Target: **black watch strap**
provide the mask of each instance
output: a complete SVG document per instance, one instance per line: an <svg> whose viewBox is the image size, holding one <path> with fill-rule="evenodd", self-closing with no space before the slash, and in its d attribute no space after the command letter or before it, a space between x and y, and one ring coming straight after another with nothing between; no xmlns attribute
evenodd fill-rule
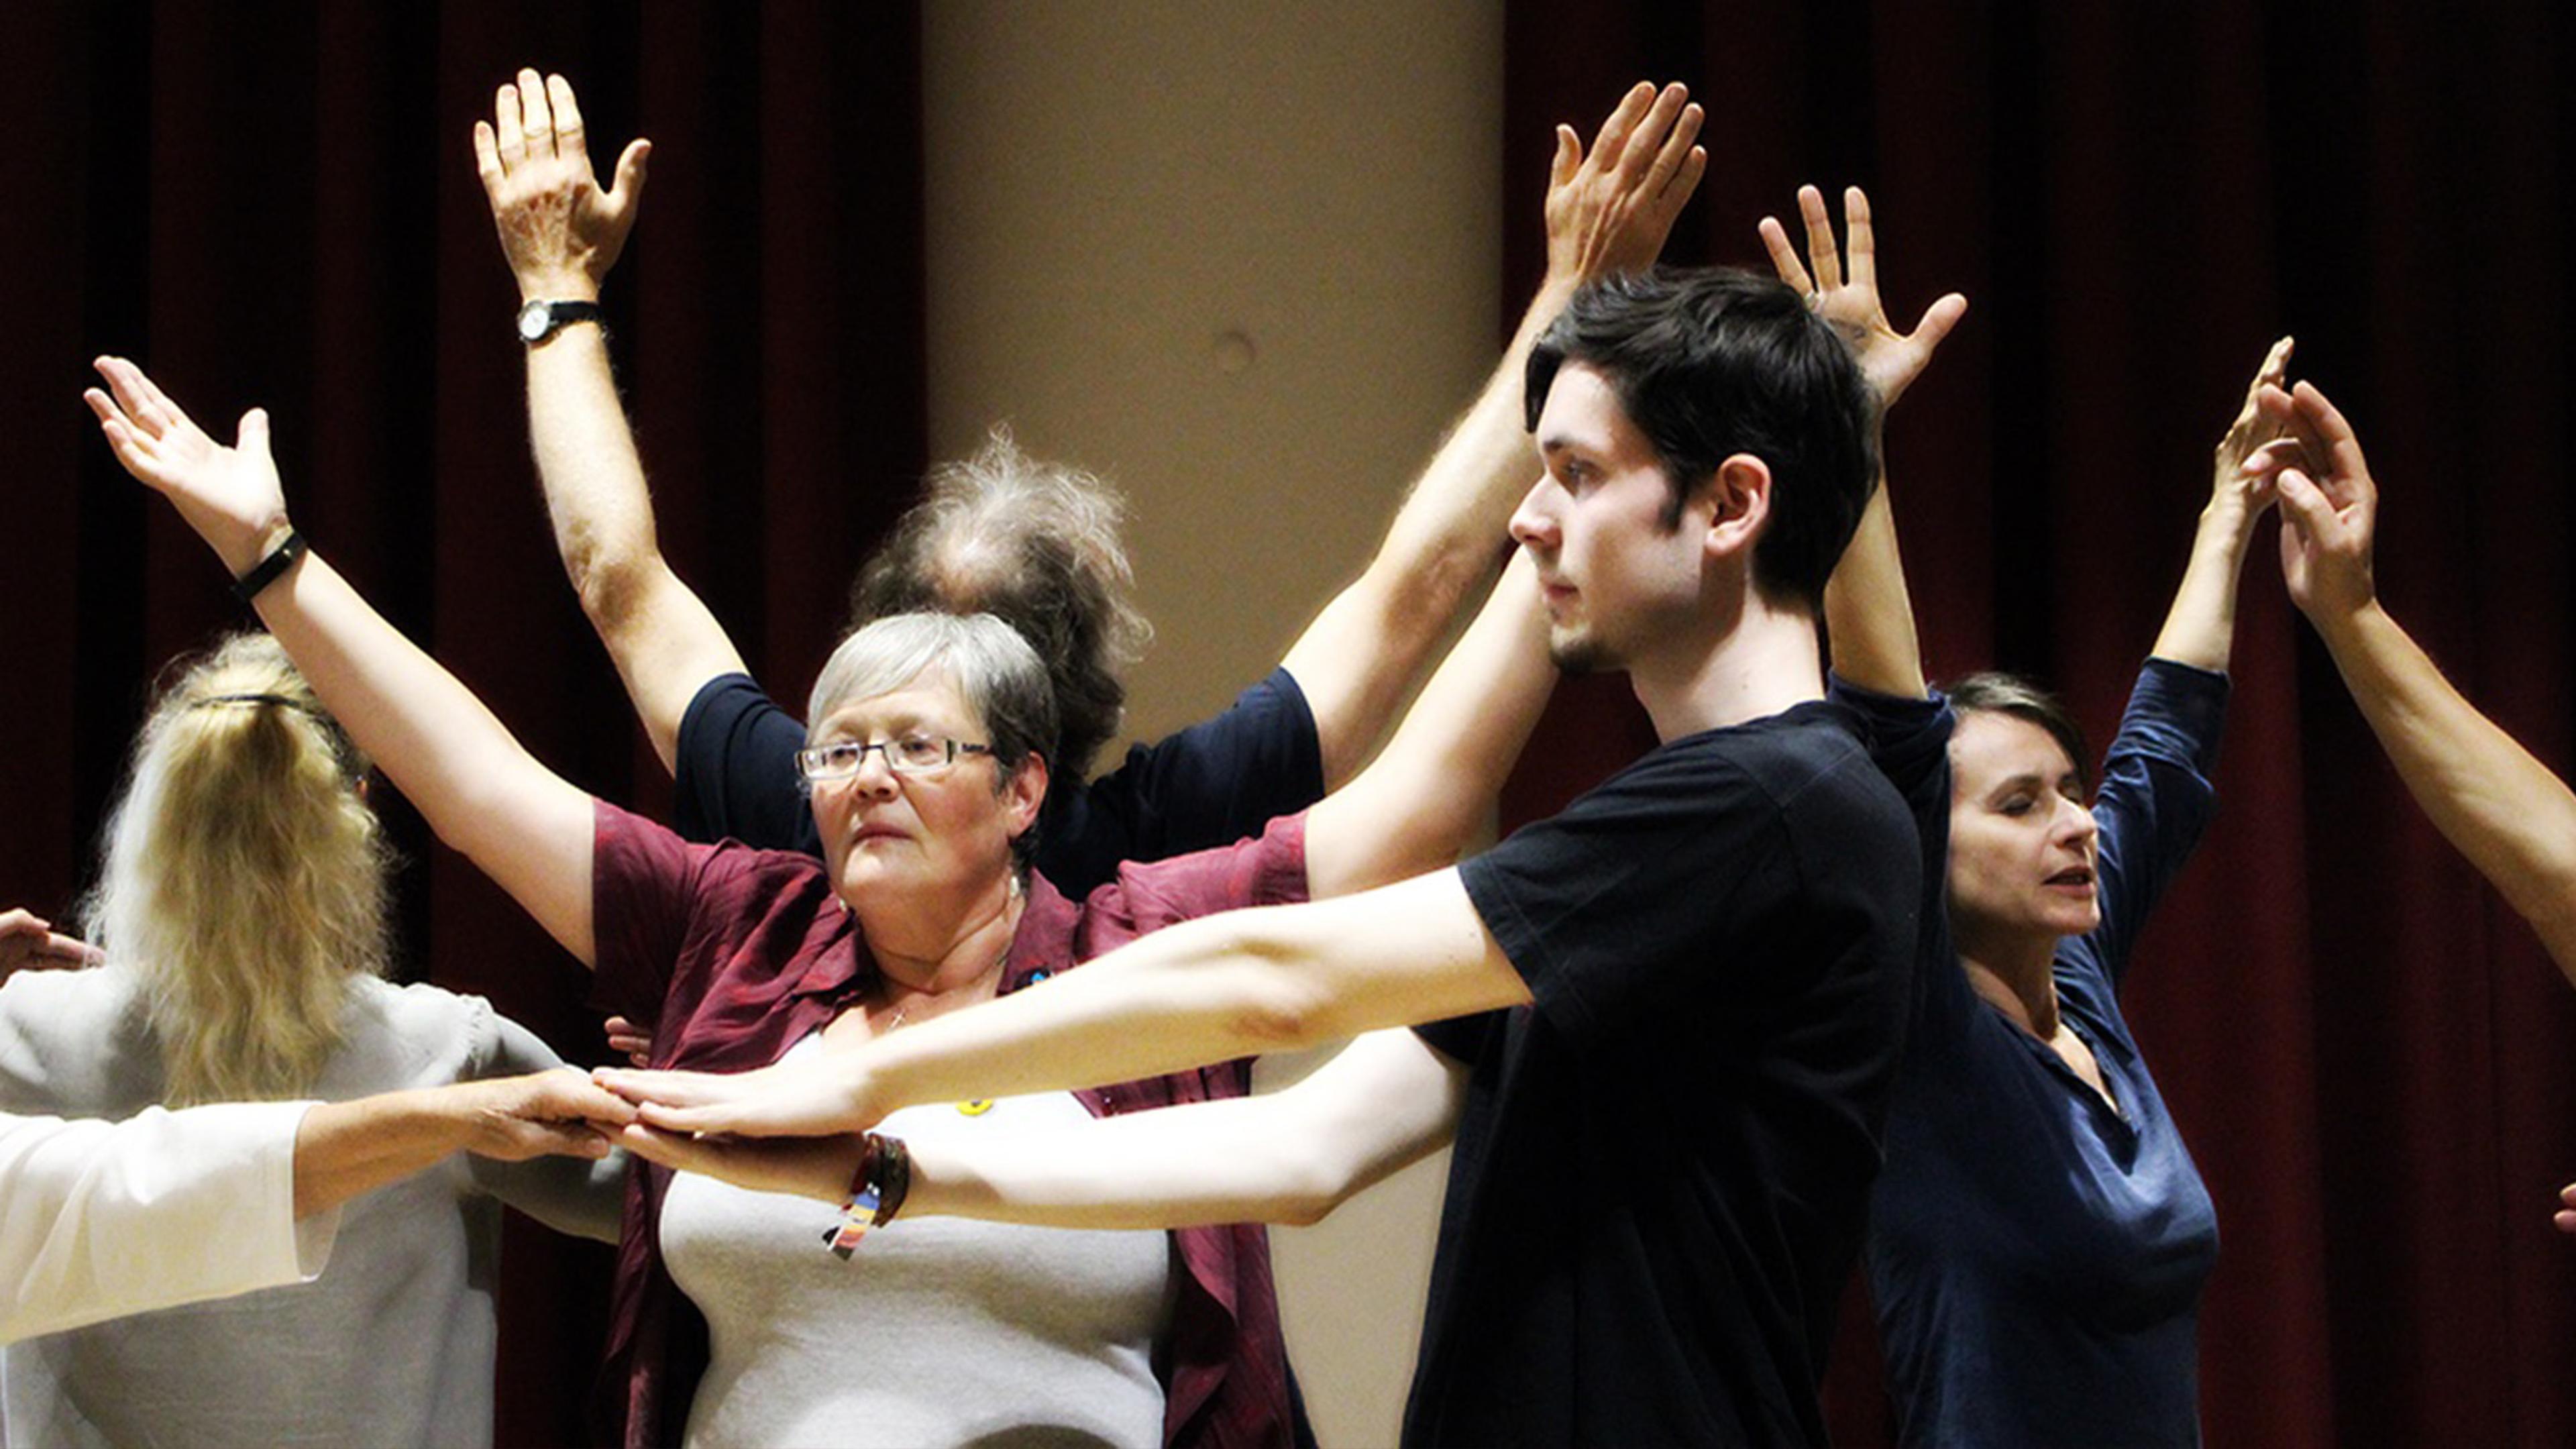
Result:
<svg viewBox="0 0 2576 1449"><path fill-rule="evenodd" d="M232 585L235 598L243 604L250 604L257 595L307 552L308 545L301 533L290 528L287 537L251 570Z"/></svg>
<svg viewBox="0 0 2576 1449"><path fill-rule="evenodd" d="M516 315L516 328L521 341L532 346L544 341L566 325L578 322L600 322L603 316L601 307L597 302L574 300L539 300L526 303Z"/></svg>

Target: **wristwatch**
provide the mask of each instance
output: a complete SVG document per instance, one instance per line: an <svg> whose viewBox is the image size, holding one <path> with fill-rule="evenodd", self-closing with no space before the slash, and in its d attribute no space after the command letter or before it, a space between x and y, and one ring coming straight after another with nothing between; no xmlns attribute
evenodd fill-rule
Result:
<svg viewBox="0 0 2576 1449"><path fill-rule="evenodd" d="M599 322L603 311L596 302L568 300L534 300L526 303L516 314L516 328L521 341L531 346L544 341L563 326L578 322Z"/></svg>

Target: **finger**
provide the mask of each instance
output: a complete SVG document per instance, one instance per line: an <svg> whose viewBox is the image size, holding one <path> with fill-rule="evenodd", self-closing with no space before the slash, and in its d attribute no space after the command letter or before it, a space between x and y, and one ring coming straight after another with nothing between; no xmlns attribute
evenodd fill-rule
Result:
<svg viewBox="0 0 2576 1449"><path fill-rule="evenodd" d="M539 1122L521 1124L520 1140L530 1155L561 1155L595 1159L604 1158L610 1150L610 1142L596 1131L584 1125Z"/></svg>
<svg viewBox="0 0 2576 1449"><path fill-rule="evenodd" d="M1662 198L1697 147L1693 145L1704 121L1704 112L1693 103L1684 107L1646 171L1640 189L1649 198Z"/></svg>
<svg viewBox="0 0 2576 1449"><path fill-rule="evenodd" d="M548 74L545 79L545 93L549 103L558 153L569 158L586 160L586 133L573 91L568 81L561 75Z"/></svg>
<svg viewBox="0 0 2576 1449"><path fill-rule="evenodd" d="M1806 234L1808 257L1817 290L1831 290L1840 286L1842 278L1841 263L1829 216L1819 189L1811 185L1800 187L1798 198Z"/></svg>
<svg viewBox="0 0 2576 1449"><path fill-rule="evenodd" d="M2257 376L2258 384L2266 383L2278 386L2283 378L2294 347L2294 338L2285 336L2276 341L2268 352Z"/></svg>
<svg viewBox="0 0 2576 1449"><path fill-rule="evenodd" d="M43 933L49 929L49 923L22 908L13 908L0 913L0 937L23 934L34 935Z"/></svg>
<svg viewBox="0 0 2576 1449"><path fill-rule="evenodd" d="M1851 185L1845 192L1845 230L1844 251L1849 270L1847 279L1856 287L1871 291L1876 290L1873 229L1868 201L1861 187Z"/></svg>
<svg viewBox="0 0 2576 1449"><path fill-rule="evenodd" d="M489 194L506 176L499 154L497 138L489 122L478 119L473 126L473 144L478 176Z"/></svg>
<svg viewBox="0 0 2576 1449"><path fill-rule="evenodd" d="M653 1103L675 1107L692 1107L723 1099L731 1094L727 1086L733 1079L706 1073L674 1071L633 1071L603 1067L592 1072L592 1080L604 1090L634 1103Z"/></svg>
<svg viewBox="0 0 2576 1449"><path fill-rule="evenodd" d="M717 1105L695 1106L674 1106L647 1099L638 1101L638 1118L645 1123L668 1131L688 1133L711 1132L757 1132L757 1125L732 1107Z"/></svg>
<svg viewBox="0 0 2576 1449"><path fill-rule="evenodd" d="M1694 194L1705 173L1709 155L1704 147L1693 145L1687 154L1680 169L1660 196L1667 214L1677 213Z"/></svg>
<svg viewBox="0 0 2576 1449"><path fill-rule="evenodd" d="M497 154L505 171L514 170L525 160L525 145L521 121L521 106L518 88L513 84L505 83L496 90L494 120Z"/></svg>
<svg viewBox="0 0 2576 1449"><path fill-rule="evenodd" d="M2238 467L2239 474L2250 477L2273 473L2290 466L2306 466L2305 452L2299 440L2293 437L2271 439L2250 452Z"/></svg>
<svg viewBox="0 0 2576 1449"><path fill-rule="evenodd" d="M1548 186L1552 190L1562 188L1573 180L1581 164L1583 152L1579 136L1570 125L1559 124L1555 130L1555 148L1551 161Z"/></svg>
<svg viewBox="0 0 2576 1449"><path fill-rule="evenodd" d="M697 1139L663 1131L639 1123L622 1128L618 1139L632 1154L654 1164L682 1171L699 1171L707 1151Z"/></svg>
<svg viewBox="0 0 2576 1449"><path fill-rule="evenodd" d="M1655 101L1658 93L1651 83L1641 81L1629 90L1604 123L1596 138L1590 160L1595 169L1608 169L1616 166L1630 136Z"/></svg>
<svg viewBox="0 0 2576 1449"><path fill-rule="evenodd" d="M99 369L127 423L138 438L158 439L172 426L169 410L156 406L157 391L134 365L124 359L111 357L100 360Z"/></svg>
<svg viewBox="0 0 2576 1449"><path fill-rule="evenodd" d="M554 128L543 79L533 68L522 68L517 79L523 115L522 122L527 150L532 159L546 159L556 154Z"/></svg>
<svg viewBox="0 0 2576 1449"><path fill-rule="evenodd" d="M1806 295L1815 289L1804 265L1781 223L1776 218L1767 216L1759 222L1758 230L1780 280L1794 290Z"/></svg>
<svg viewBox="0 0 2576 1449"><path fill-rule="evenodd" d="M1633 185L1651 172L1687 107L1687 89L1679 84L1670 84L1656 94L1647 113L1627 141L1617 161L1616 170L1623 182Z"/></svg>

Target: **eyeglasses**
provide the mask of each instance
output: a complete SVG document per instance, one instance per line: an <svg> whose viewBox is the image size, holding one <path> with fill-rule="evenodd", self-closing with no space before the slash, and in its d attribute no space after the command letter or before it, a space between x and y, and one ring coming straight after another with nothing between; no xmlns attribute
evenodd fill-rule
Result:
<svg viewBox="0 0 2576 1449"><path fill-rule="evenodd" d="M880 752L889 771L901 775L928 775L948 769L961 755L992 754L992 745L921 736L909 736L891 740L865 743L844 741L798 750L795 759L801 777L809 783L840 780L856 775L870 752Z"/></svg>

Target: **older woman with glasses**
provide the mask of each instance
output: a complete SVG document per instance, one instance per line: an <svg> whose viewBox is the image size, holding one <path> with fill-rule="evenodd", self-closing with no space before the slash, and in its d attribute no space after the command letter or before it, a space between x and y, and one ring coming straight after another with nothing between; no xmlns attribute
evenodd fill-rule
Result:
<svg viewBox="0 0 2576 1449"><path fill-rule="evenodd" d="M891 1031L1013 991L1168 923L1216 911L1348 892L1445 863L1476 827L1553 680L1525 565L1512 571L1376 763L1312 810L1232 847L1136 867L1076 904L1025 865L1047 783L1054 705L1044 668L1023 640L992 618L907 615L878 621L843 642L817 680L801 757L824 858L695 844L587 795L541 765L451 676L375 614L290 528L261 413L245 416L235 448L216 445L129 363L108 359L90 400L121 463L170 499L223 560L324 700L444 839L493 877L596 975L605 1001L655 1028L655 1065L733 1071ZM611 1348L625 1441L913 1443L978 1441L1001 1432L1114 1444L1289 1442L1297 1423L1257 1228L1082 1232L935 1219L889 1224L858 1254L839 1253L866 1227L827 1207L656 1169L630 1191ZM922 1108L888 1127L921 1140L1021 1132L1175 1102L1241 1094L1241 1063L1094 1091ZM1340 1165L1362 1182L1436 1142L1428 1137L1373 1143L1374 1158Z"/></svg>

